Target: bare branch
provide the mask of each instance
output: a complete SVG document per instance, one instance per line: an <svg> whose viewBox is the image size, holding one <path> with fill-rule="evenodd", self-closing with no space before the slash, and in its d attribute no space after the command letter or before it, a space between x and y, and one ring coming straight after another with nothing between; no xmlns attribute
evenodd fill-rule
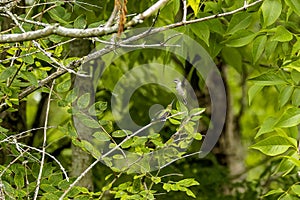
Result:
<svg viewBox="0 0 300 200"><path fill-rule="evenodd" d="M50 92L49 92L47 105L46 109L46 113L44 125L45 128L44 129L42 149L42 155L40 168L37 180L36 189L35 188L34 198L33 198L34 200L37 199L38 194L42 177L42 174L45 160L45 156L47 141L47 130L49 115L50 107L51 97L55 82L55 80L54 80L51 86Z"/></svg>

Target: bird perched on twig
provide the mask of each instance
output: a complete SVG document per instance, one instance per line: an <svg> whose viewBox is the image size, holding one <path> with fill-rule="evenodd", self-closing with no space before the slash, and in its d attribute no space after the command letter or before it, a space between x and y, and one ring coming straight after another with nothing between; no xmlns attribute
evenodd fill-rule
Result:
<svg viewBox="0 0 300 200"><path fill-rule="evenodd" d="M187 104L187 99L185 86L184 81L182 81L178 78L177 77L174 81L176 84L176 90L178 94L182 100L185 105Z"/></svg>

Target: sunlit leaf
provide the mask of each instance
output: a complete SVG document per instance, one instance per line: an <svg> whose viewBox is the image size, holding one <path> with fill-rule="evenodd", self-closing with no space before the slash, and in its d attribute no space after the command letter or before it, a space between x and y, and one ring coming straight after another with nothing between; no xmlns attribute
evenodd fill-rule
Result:
<svg viewBox="0 0 300 200"><path fill-rule="evenodd" d="M293 39L293 37L292 33L289 32L285 27L281 26L277 26L276 29L274 36L273 35L272 40L282 42L287 42Z"/></svg>
<svg viewBox="0 0 300 200"><path fill-rule="evenodd" d="M251 148L256 149L269 156L274 156L279 155L285 152L290 148L294 146L286 137L278 136L271 136L269 137L264 139L251 146Z"/></svg>
<svg viewBox="0 0 300 200"><path fill-rule="evenodd" d="M264 21L264 25L267 26L271 25L272 24L277 20L281 13L282 7L281 1L279 0L265 0L262 5L261 8L263 16Z"/></svg>

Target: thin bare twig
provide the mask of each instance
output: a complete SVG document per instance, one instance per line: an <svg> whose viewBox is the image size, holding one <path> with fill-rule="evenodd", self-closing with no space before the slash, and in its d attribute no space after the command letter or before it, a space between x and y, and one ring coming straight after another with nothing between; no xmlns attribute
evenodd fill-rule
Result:
<svg viewBox="0 0 300 200"><path fill-rule="evenodd" d="M183 4L183 15L182 22L186 22L186 21L187 17L186 19L187 15L187 4L186 0L182 0Z"/></svg>
<svg viewBox="0 0 300 200"><path fill-rule="evenodd" d="M37 180L36 189L35 188L34 198L32 199L36 200L38 195L39 190L42 177L42 174L45 160L45 156L47 141L47 129L49 116L50 107L51 97L55 82L55 80L54 80L51 86L50 92L49 93L47 105L46 109L46 113L44 125L45 128L44 129L42 149L42 155L40 168Z"/></svg>

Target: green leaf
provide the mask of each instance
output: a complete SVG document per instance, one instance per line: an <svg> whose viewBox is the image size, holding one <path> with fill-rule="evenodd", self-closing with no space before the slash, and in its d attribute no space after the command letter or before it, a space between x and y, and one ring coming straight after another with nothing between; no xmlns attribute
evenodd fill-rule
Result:
<svg viewBox="0 0 300 200"><path fill-rule="evenodd" d="M255 63L258 61L262 54L265 48L265 45L267 41L267 36L265 35L261 35L263 36L258 36L253 42L252 59L254 64Z"/></svg>
<svg viewBox="0 0 300 200"><path fill-rule="evenodd" d="M177 125L181 124L181 121L171 118L167 119L169 120L171 124Z"/></svg>
<svg viewBox="0 0 300 200"><path fill-rule="evenodd" d="M175 184L177 184L181 186L188 187L198 185L200 185L200 183L194 179L192 178L189 178L181 180L180 181Z"/></svg>
<svg viewBox="0 0 300 200"><path fill-rule="evenodd" d="M74 22L74 28L84 29L85 28L87 24L86 17L83 15L81 15L77 17Z"/></svg>
<svg viewBox="0 0 300 200"><path fill-rule="evenodd" d="M249 26L253 18L253 15L251 13L245 12L241 12L241 13L234 14L230 21L226 34L230 35L240 30L245 29Z"/></svg>
<svg viewBox="0 0 300 200"><path fill-rule="evenodd" d="M209 41L210 33L208 25L204 22L200 23L196 23L191 25L191 29L195 34L198 37L204 41L207 45L208 47L209 45Z"/></svg>
<svg viewBox="0 0 300 200"><path fill-rule="evenodd" d="M222 50L222 56L226 63L227 64L233 67L240 73L242 73L242 57L239 51L235 48L227 47L225 46Z"/></svg>
<svg viewBox="0 0 300 200"><path fill-rule="evenodd" d="M8 78L12 76L12 75L16 73L17 69L18 70L16 66L12 66L7 68L1 73L0 77L0 81L5 81L3 82L7 81Z"/></svg>
<svg viewBox="0 0 300 200"><path fill-rule="evenodd" d="M194 139L197 140L202 140L202 136L201 133L194 133L193 136Z"/></svg>
<svg viewBox="0 0 300 200"><path fill-rule="evenodd" d="M271 136L269 137L264 139L251 146L250 148L256 149L269 156L274 156L279 155L287 151L289 148L294 146L291 142L290 140L285 137L279 136Z"/></svg>
<svg viewBox="0 0 300 200"><path fill-rule="evenodd" d="M295 165L295 166L300 167L300 160L299 159L292 156L280 156L287 159Z"/></svg>
<svg viewBox="0 0 300 200"><path fill-rule="evenodd" d="M33 55L29 55L25 56L23 55L25 55L32 52L33 51L26 52L28 51L22 51L20 55L21 55L25 57L22 57L22 61L23 61L28 64L30 65L34 64L34 59Z"/></svg>
<svg viewBox="0 0 300 200"><path fill-rule="evenodd" d="M295 88L294 92L292 96L292 104L297 107L300 106L300 88Z"/></svg>
<svg viewBox="0 0 300 200"><path fill-rule="evenodd" d="M186 188L185 191L187 195L192 197L195 198L197 197L195 195L190 189Z"/></svg>
<svg viewBox="0 0 300 200"><path fill-rule="evenodd" d="M261 8L264 21L264 25L265 27L270 25L274 23L277 20L281 13L282 9L282 7L281 0L265 0L262 5Z"/></svg>
<svg viewBox="0 0 300 200"><path fill-rule="evenodd" d="M73 90L70 90L66 96L65 101L69 103L73 103L77 98L77 95L78 93L76 89L71 89Z"/></svg>
<svg viewBox="0 0 300 200"><path fill-rule="evenodd" d="M57 189L53 186L49 184L41 184L41 186L40 186L42 190L45 190L43 191L51 193L57 191Z"/></svg>
<svg viewBox="0 0 300 200"><path fill-rule="evenodd" d="M100 114L107 109L107 102L99 101L95 103L89 108L88 112L89 110L89 114L93 115L95 116Z"/></svg>
<svg viewBox="0 0 300 200"><path fill-rule="evenodd" d="M151 177L151 181L155 183L156 184L160 183L161 182L161 178L159 177Z"/></svg>
<svg viewBox="0 0 300 200"><path fill-rule="evenodd" d="M275 173L283 173L282 175L283 177L290 173L295 167L295 165L286 158L284 158L284 160L283 158L276 169Z"/></svg>
<svg viewBox="0 0 300 200"><path fill-rule="evenodd" d="M116 130L118 131L114 131L112 134L113 137L119 138L124 137L128 135L132 134L132 132L128 130Z"/></svg>
<svg viewBox="0 0 300 200"><path fill-rule="evenodd" d="M90 117L83 114L78 114L77 113L76 118L77 116L81 123L83 123L86 127L93 128L100 128L101 126L96 120Z"/></svg>
<svg viewBox="0 0 300 200"><path fill-rule="evenodd" d="M47 56L41 52L39 52L34 55L39 59L48 63L52 63L51 59Z"/></svg>
<svg viewBox="0 0 300 200"><path fill-rule="evenodd" d="M286 4L290 7L291 7L294 12L299 16L300 16L300 4L299 0L285 0Z"/></svg>
<svg viewBox="0 0 300 200"><path fill-rule="evenodd" d="M96 132L92 135L94 136L96 140L101 141L109 141L110 139L110 137L106 134L108 133L102 132Z"/></svg>
<svg viewBox="0 0 300 200"><path fill-rule="evenodd" d="M171 191L171 188L172 184L166 183L163 184L163 189L167 191L167 192Z"/></svg>
<svg viewBox="0 0 300 200"><path fill-rule="evenodd" d="M300 196L300 185L293 185L291 188L292 191L299 196Z"/></svg>
<svg viewBox="0 0 300 200"><path fill-rule="evenodd" d="M131 147L134 142L133 138L131 138L127 139L124 143L122 143L121 147L123 148L127 148Z"/></svg>
<svg viewBox="0 0 300 200"><path fill-rule="evenodd" d="M278 99L279 97L279 106L280 108L284 106L290 99L294 90L294 87L293 87L289 85L285 86L284 86L280 93Z"/></svg>
<svg viewBox="0 0 300 200"><path fill-rule="evenodd" d="M256 138L262 135L263 134L268 133L274 130L275 125L277 121L277 118L271 117L270 117L266 119L261 126L261 127L255 137Z"/></svg>
<svg viewBox="0 0 300 200"><path fill-rule="evenodd" d="M266 74L262 74L256 77L250 79L250 80L255 82L255 84L260 85L266 86L275 85L285 84L287 83L284 78L282 78L276 74L272 73L264 73Z"/></svg>
<svg viewBox="0 0 300 200"><path fill-rule="evenodd" d="M30 72L24 71L26 72L22 72L22 76L23 74L25 76L25 80L26 79L33 85L37 86L38 85L38 81L35 75L31 72Z"/></svg>
<svg viewBox="0 0 300 200"><path fill-rule="evenodd" d="M56 91L59 92L66 92L70 89L71 85L71 80L69 79L67 79L62 82L58 84L57 83Z"/></svg>
<svg viewBox="0 0 300 200"><path fill-rule="evenodd" d="M285 27L281 26L277 26L276 29L274 36L272 38L273 41L286 42L287 42L293 39L293 34L288 31Z"/></svg>
<svg viewBox="0 0 300 200"><path fill-rule="evenodd" d="M254 98L257 94L258 93L262 90L264 86L255 84L254 85L250 87L248 91L248 95L249 105L250 105Z"/></svg>
<svg viewBox="0 0 300 200"><path fill-rule="evenodd" d="M134 144L133 142L132 146L138 146L143 145L147 142L148 138L146 137L139 137L134 139Z"/></svg>
<svg viewBox="0 0 300 200"><path fill-rule="evenodd" d="M241 30L236 32L225 41L226 46L233 47L241 47L246 45L250 43L256 37L257 33L254 33L248 30Z"/></svg>
<svg viewBox="0 0 300 200"><path fill-rule="evenodd" d="M293 69L291 73L291 77L295 84L299 84L300 82L300 71L298 71L294 69Z"/></svg>
<svg viewBox="0 0 300 200"><path fill-rule="evenodd" d="M271 190L264 195L262 196L265 197L277 194L281 194L285 192L283 189L279 188L280 189Z"/></svg>
<svg viewBox="0 0 300 200"><path fill-rule="evenodd" d="M278 121L276 125L276 127L286 128L296 126L300 124L300 109L298 108L291 108L287 110Z"/></svg>
<svg viewBox="0 0 300 200"><path fill-rule="evenodd" d="M86 93L84 94L78 98L77 103L77 107L78 105L79 109L83 109L87 107L89 105L90 101L90 93Z"/></svg>
<svg viewBox="0 0 300 200"><path fill-rule="evenodd" d="M24 176L20 173L16 173L14 177L14 182L16 185L18 189L20 189L24 187Z"/></svg>
<svg viewBox="0 0 300 200"><path fill-rule="evenodd" d="M69 23L68 22L64 20L68 17L67 16L66 12L64 8L60 6L57 7L53 9L52 9L48 12L52 19L65 25Z"/></svg>
<svg viewBox="0 0 300 200"><path fill-rule="evenodd" d="M270 39L269 39L266 44L265 49L265 54L267 58L267 59L271 61L274 56L274 51L275 53L278 43L278 41L274 41Z"/></svg>

